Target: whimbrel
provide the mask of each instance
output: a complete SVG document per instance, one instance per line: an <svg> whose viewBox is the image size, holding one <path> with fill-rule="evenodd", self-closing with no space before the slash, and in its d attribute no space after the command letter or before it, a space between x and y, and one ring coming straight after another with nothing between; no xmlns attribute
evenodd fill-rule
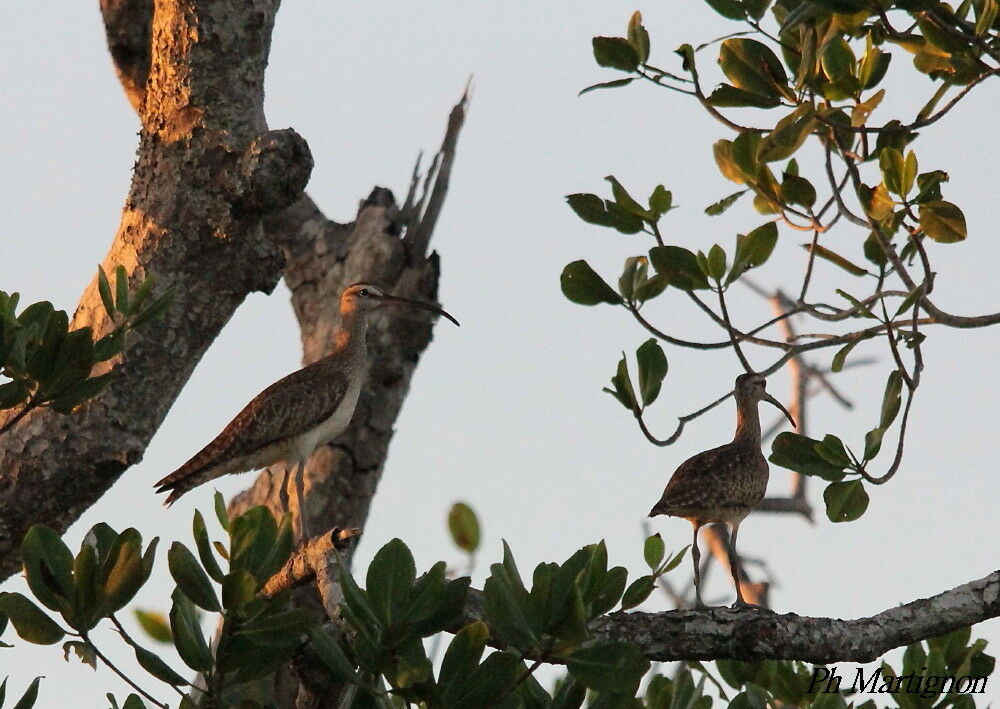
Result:
<svg viewBox="0 0 1000 709"><path fill-rule="evenodd" d="M764 376L754 373L743 373L736 378L734 392L737 408L737 421L735 435L731 443L694 455L679 466L666 486L660 500L650 511L649 516L666 515L688 519L694 527L692 552L697 607L703 607L700 590L700 554L697 536L702 525L710 523L724 523L732 528L729 551L730 567L737 593L736 607L746 605L740 586L740 574L736 543L740 523L759 504L765 493L769 475L768 463L761 451L761 433L758 402L766 401L779 408L795 426L794 420L783 405L766 392Z"/></svg>
<svg viewBox="0 0 1000 709"><path fill-rule="evenodd" d="M457 325L457 320L436 305L387 294L375 285L360 283L345 288L340 299L340 325L330 354L284 377L262 391L206 446L177 470L156 483L158 493L170 492L164 503L168 506L192 488L223 475L261 469L281 461L286 464L282 490L286 492L290 469L297 465L295 485L299 516L300 539L307 537L303 504L305 462L317 447L340 435L350 423L369 367L366 340L368 316L379 305L398 304L421 308L443 315Z"/></svg>

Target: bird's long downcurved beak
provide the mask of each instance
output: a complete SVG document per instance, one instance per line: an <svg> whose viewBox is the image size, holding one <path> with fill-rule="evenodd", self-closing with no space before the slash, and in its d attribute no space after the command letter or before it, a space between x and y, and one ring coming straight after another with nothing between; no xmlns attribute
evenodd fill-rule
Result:
<svg viewBox="0 0 1000 709"><path fill-rule="evenodd" d="M452 322L457 326L461 324L451 315L441 308L436 305L422 301L387 294L380 297L380 301L384 304L399 304L419 308L436 313L446 318Z"/></svg>
<svg viewBox="0 0 1000 709"><path fill-rule="evenodd" d="M793 428L796 427L796 423L791 415L785 407L776 399L769 394L765 394L763 400L777 407L789 420Z"/></svg>

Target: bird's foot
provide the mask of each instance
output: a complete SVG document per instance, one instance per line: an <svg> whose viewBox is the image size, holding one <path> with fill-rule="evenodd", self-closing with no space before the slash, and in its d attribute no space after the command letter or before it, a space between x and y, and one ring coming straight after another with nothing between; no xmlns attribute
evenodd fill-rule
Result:
<svg viewBox="0 0 1000 709"><path fill-rule="evenodd" d="M759 610L763 607L757 604L750 603L741 598L739 598L729 607L734 610L748 609L752 609Z"/></svg>

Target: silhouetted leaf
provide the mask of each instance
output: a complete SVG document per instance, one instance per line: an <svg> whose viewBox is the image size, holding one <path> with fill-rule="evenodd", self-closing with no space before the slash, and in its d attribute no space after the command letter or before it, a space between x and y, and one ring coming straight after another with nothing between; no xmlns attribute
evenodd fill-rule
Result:
<svg viewBox="0 0 1000 709"><path fill-rule="evenodd" d="M861 517L867 509L869 502L869 498L861 481L857 480L833 482L824 490L824 497L827 515L830 521L837 523L853 521Z"/></svg>
<svg viewBox="0 0 1000 709"><path fill-rule="evenodd" d="M601 303L605 303L617 305L621 303L621 298L584 260L578 260L567 265L563 271L560 281L563 294L571 301L583 305L595 305Z"/></svg>

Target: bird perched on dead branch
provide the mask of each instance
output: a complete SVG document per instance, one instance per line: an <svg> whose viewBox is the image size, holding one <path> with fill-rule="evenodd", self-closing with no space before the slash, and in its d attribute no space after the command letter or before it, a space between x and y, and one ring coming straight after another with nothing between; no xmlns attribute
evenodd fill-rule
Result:
<svg viewBox="0 0 1000 709"><path fill-rule="evenodd" d="M304 487L303 478L305 462L317 447L340 435L351 421L369 365L366 338L369 314L379 306L395 304L424 309L442 315L458 325L452 316L434 304L387 294L375 285L360 283L345 288L340 299L340 326L335 335L334 348L330 354L272 384L255 397L210 443L178 469L157 483L158 493L169 492L165 504L169 505L192 488L226 474L253 471L284 460L286 468L281 491L286 492L290 469L297 465L296 492L301 537L306 538L303 504Z"/></svg>
<svg viewBox="0 0 1000 709"><path fill-rule="evenodd" d="M736 587L737 599L735 606L746 606L740 586L741 577L736 547L738 529L744 518L759 504L765 493L769 476L768 463L761 451L761 433L758 402L766 401L780 409L794 426L794 420L782 404L765 391L765 377L755 373L743 373L736 378L734 392L737 408L736 432L732 442L693 456L679 466L666 486L660 500L650 511L649 516L665 515L686 518L694 527L692 551L697 607L703 607L700 588L700 556L698 536L701 526L710 523L721 523L731 526L729 557L731 573Z"/></svg>

